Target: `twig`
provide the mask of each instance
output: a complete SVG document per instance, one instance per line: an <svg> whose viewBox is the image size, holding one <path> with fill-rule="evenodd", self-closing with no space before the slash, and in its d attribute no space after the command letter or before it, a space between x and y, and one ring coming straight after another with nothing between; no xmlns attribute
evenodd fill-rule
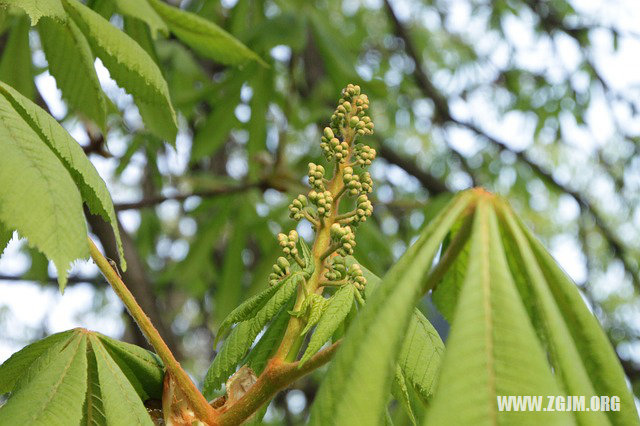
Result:
<svg viewBox="0 0 640 426"><path fill-rule="evenodd" d="M171 374L189 402L189 407L193 409L199 419L210 424L217 424L217 415L180 365L150 320L138 304L132 294L109 262L102 254L92 240L88 238L91 257L112 287L153 347L165 366L167 372Z"/></svg>

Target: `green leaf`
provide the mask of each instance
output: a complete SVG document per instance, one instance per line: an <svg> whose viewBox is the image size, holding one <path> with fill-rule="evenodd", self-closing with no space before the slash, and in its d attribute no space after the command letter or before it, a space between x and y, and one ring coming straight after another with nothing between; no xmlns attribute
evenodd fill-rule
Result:
<svg viewBox="0 0 640 426"><path fill-rule="evenodd" d="M31 57L31 51L29 45L29 34L30 26L29 19L25 16L20 16L14 18L10 26L9 35L2 52L2 58L0 61L0 80L3 81L13 87L29 99L34 99L35 92L34 77L34 72Z"/></svg>
<svg viewBox="0 0 640 426"><path fill-rule="evenodd" d="M272 321L263 335L255 346L248 355L245 363L259 376L264 369L268 361L275 353L284 335L288 325L290 317L288 311L293 308L295 300L293 297L288 304L282 307L279 312Z"/></svg>
<svg viewBox="0 0 640 426"><path fill-rule="evenodd" d="M17 7L26 12L31 17L31 25L33 26L37 24L40 18L44 17L48 17L56 19L60 21L66 21L67 16L59 0L0 0L0 4Z"/></svg>
<svg viewBox="0 0 640 426"><path fill-rule="evenodd" d="M221 63L231 65L239 65L251 60L255 60L264 66L268 66L261 58L230 34L212 22L192 13L168 5L158 0L149 0L151 5L164 20L176 37L192 48L201 55Z"/></svg>
<svg viewBox="0 0 640 426"><path fill-rule="evenodd" d="M432 396L444 349L444 345L437 331L419 309L415 308L412 317L408 326L397 363L400 367L404 378L415 390L424 403ZM367 280L365 289L367 297L370 297L382 280L362 266L363 274ZM349 266L356 261L352 258L348 258L347 262Z"/></svg>
<svg viewBox="0 0 640 426"><path fill-rule="evenodd" d="M107 111L105 96L101 88L94 66L94 59L89 43L73 21L60 22L50 18L44 18L39 21L38 28L43 49L49 65L49 70L64 98L72 109L91 119L104 130Z"/></svg>
<svg viewBox="0 0 640 426"><path fill-rule="evenodd" d="M467 241L453 263L443 277L441 282L437 284L432 293L432 299L441 314L450 322L452 322L460 291L465 278L469 259L469 242Z"/></svg>
<svg viewBox="0 0 640 426"><path fill-rule="evenodd" d="M70 340L73 336L73 331L67 331L54 334L25 347L21 350L15 353L0 366L0 395L11 391L18 380L30 367L35 361L50 349L60 342Z"/></svg>
<svg viewBox="0 0 640 426"><path fill-rule="evenodd" d="M510 208L503 204L501 211L504 215L508 233L506 237L512 240L518 249L517 256L521 259L527 282L530 288L528 303L536 307L537 318L549 351L552 364L568 394L585 396L587 400L594 395L618 395L621 399L621 411L607 413L611 422L615 424L639 424L637 412L630 408L635 406L627 387L622 369L614 352L596 320L586 307L574 284L561 270L542 246L515 217ZM583 422L599 420L596 415L604 416L603 412L575 412L578 421Z"/></svg>
<svg viewBox="0 0 640 426"><path fill-rule="evenodd" d="M312 357L331 337L345 319L350 311L353 304L355 287L352 285L346 285L339 288L333 296L328 300L328 304L318 322L316 329L312 335L308 345L300 361L301 366Z"/></svg>
<svg viewBox="0 0 640 426"><path fill-rule="evenodd" d="M166 82L163 77L161 71L153 60L133 39L112 25L98 14L76 0L63 0L65 9L88 39L95 55L100 58L114 80L129 93L133 96L135 102L139 109L145 123L151 132L173 144L177 133L177 124L175 112L172 106Z"/></svg>
<svg viewBox="0 0 640 426"><path fill-rule="evenodd" d="M150 5L147 0L138 0L134 1L126 0L113 0L116 4L118 11L122 14L137 19L146 23L149 27L153 38L156 39L158 31L159 32L167 36L169 30L166 24L163 20Z"/></svg>
<svg viewBox="0 0 640 426"><path fill-rule="evenodd" d="M410 420L413 425L416 425L416 419L411 405L410 398L408 391L406 380L402 371L399 365L396 365L396 369L395 373L394 380L392 387L392 393L394 397L398 400L405 411Z"/></svg>
<svg viewBox="0 0 640 426"><path fill-rule="evenodd" d="M84 338L76 335L65 343L61 342L50 348L45 355L36 360L29 373L35 369L36 373L26 374L19 380L13 393L5 405L0 408L0 424L25 425L41 425L45 426L58 425L79 424L82 417L82 410L87 383L86 342Z"/></svg>
<svg viewBox="0 0 640 426"><path fill-rule="evenodd" d="M638 418L633 396L628 388L622 367L616 354L610 342L596 318L586 307L577 287L538 240L520 223L530 243L556 301L560 307L591 380L597 395L618 395L621 401L619 412L610 411L606 413L613 424L638 424Z"/></svg>
<svg viewBox="0 0 640 426"><path fill-rule="evenodd" d="M409 324L399 357L397 361L406 379L413 387L425 403L432 396L444 349L444 344L433 326L419 310L415 309L414 314Z"/></svg>
<svg viewBox="0 0 640 426"><path fill-rule="evenodd" d="M326 376L321 385L311 413L311 425L329 424L342 425L361 424L374 425L383 422L387 398L395 370L394 362L399 354L404 333L410 321L415 303L423 291L422 286L441 241L472 200L473 192L467 192L459 195L426 227L418 239L384 277L381 284L372 295L347 332Z"/></svg>
<svg viewBox="0 0 640 426"><path fill-rule="evenodd" d="M107 419L105 416L104 406L102 400L99 377L97 367L97 363L95 354L93 350L87 352L87 392L83 409L83 417L80 424L85 425L107 425Z"/></svg>
<svg viewBox="0 0 640 426"><path fill-rule="evenodd" d="M500 238L496 216L490 203L484 196L478 200L471 236L471 243L466 278L460 293L436 391L424 424L472 424L476 425L513 424L570 424L571 420L566 412L498 411L497 397L513 395L562 395L546 360L546 355L536 336L509 270Z"/></svg>
<svg viewBox="0 0 640 426"><path fill-rule="evenodd" d="M91 343L91 347L95 356L98 378L100 385L100 392L105 416L109 425L118 425L127 426L132 424L153 426L153 423L136 391L123 372L101 343L97 336L93 335L89 335L89 339Z"/></svg>
<svg viewBox="0 0 640 426"><path fill-rule="evenodd" d="M8 229L7 227L0 222L0 255L1 257L3 253L13 236L13 230Z"/></svg>
<svg viewBox="0 0 640 426"><path fill-rule="evenodd" d="M10 87L0 82L0 94L6 98L29 126L37 133L41 141L53 151L69 172L81 194L83 200L87 205L92 213L99 215L106 221L111 224L116 240L120 257L121 269L126 270L126 262L124 258L123 250L115 212L111 198L106 185L91 162L84 153L81 146L58 124L56 120L39 107L25 98ZM51 259L47 252L41 249L44 254ZM86 246L86 241L82 241L81 246ZM79 223L84 224L84 218ZM73 220L68 217L67 222Z"/></svg>
<svg viewBox="0 0 640 426"><path fill-rule="evenodd" d="M225 333L230 326L234 324L251 318L272 296L278 289L280 285L274 285L253 296L245 301L237 307L224 319L219 328L213 345L216 346L217 342Z"/></svg>
<svg viewBox="0 0 640 426"><path fill-rule="evenodd" d="M214 359L206 375L204 382L204 396L210 397L234 371L239 362L243 359L259 333L265 326L292 297L296 292L299 282L302 278L300 273L294 273L280 285L273 297L261 308L257 311L254 317L246 321L242 321L233 329L220 351Z"/></svg>
<svg viewBox="0 0 640 426"><path fill-rule="evenodd" d="M4 140L0 147L0 188L28 188L28 191L8 190L0 191L0 222L4 223L7 229L16 230L29 241L30 246L35 247L53 261L57 269L60 288L64 289L67 279L67 269L75 259L88 257L87 230L82 208L82 198L71 176L60 160L41 138L24 120L6 96L8 86L0 83L0 139Z"/></svg>
<svg viewBox="0 0 640 426"><path fill-rule="evenodd" d="M143 401L152 398L161 399L162 395L164 375L164 365L160 359L156 354L138 346L113 339L98 333L94 333L109 354L118 365Z"/></svg>

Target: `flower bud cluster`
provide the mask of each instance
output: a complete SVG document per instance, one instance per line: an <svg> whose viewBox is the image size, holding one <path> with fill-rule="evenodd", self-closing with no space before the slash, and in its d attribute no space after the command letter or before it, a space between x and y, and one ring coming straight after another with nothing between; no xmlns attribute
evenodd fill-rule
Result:
<svg viewBox="0 0 640 426"><path fill-rule="evenodd" d="M355 236L350 226L342 226L338 223L334 223L330 229L330 234L331 240L341 245L337 249L337 253L342 256L353 255L353 249L356 247Z"/></svg>
<svg viewBox="0 0 640 426"><path fill-rule="evenodd" d="M349 167L345 167L343 171L343 180L344 184L347 189L348 193L353 196L357 196L359 194L370 193L372 190L373 183L369 173L367 171L361 175L354 174L353 168Z"/></svg>
<svg viewBox="0 0 640 426"><path fill-rule="evenodd" d="M308 201L306 196L301 194L296 198L292 202L288 207L290 213L289 214L290 217L295 220L301 220L304 216L302 212L304 208L308 205Z"/></svg>
<svg viewBox="0 0 640 426"><path fill-rule="evenodd" d="M346 283L351 283L359 290L364 290L366 283L366 279L363 275L361 267L357 264L353 264L347 269L344 257L336 256L332 260L329 270L323 275L328 281L337 282L345 280Z"/></svg>
<svg viewBox="0 0 640 426"><path fill-rule="evenodd" d="M349 280L358 290L364 290L366 283L366 279L363 275L362 269L361 269L360 265L356 264L352 264L349 268L348 274Z"/></svg>
<svg viewBox="0 0 640 426"><path fill-rule="evenodd" d="M356 222L365 222L367 218L371 216L373 212L373 208L372 204L368 198L366 194L361 194L357 200L357 206L355 212L356 212L355 219Z"/></svg>
<svg viewBox="0 0 640 426"><path fill-rule="evenodd" d="M273 267L273 272L269 276L269 285L275 285L283 279L283 278L291 273L290 268L290 263L286 258L281 256L277 260Z"/></svg>
<svg viewBox="0 0 640 426"><path fill-rule="evenodd" d="M285 255L290 256L297 256L298 254L297 244L299 239L299 235L295 230L291 230L288 235L282 233L278 234L277 238L279 244L282 248Z"/></svg>
<svg viewBox="0 0 640 426"><path fill-rule="evenodd" d="M319 192L315 190L311 190L308 195L309 201L317 206L317 212L319 217L323 216L328 217L330 214L333 201L333 198L330 191Z"/></svg>
<svg viewBox="0 0 640 426"><path fill-rule="evenodd" d="M344 279L346 276L347 270L344 257L337 256L333 258L333 259L329 269L324 274L325 278L330 281L338 281Z"/></svg>
<svg viewBox="0 0 640 426"><path fill-rule="evenodd" d="M308 163L309 170L308 175L308 181L311 187L319 191L325 191L324 180L325 168L321 165L317 165L314 163Z"/></svg>
<svg viewBox="0 0 640 426"><path fill-rule="evenodd" d="M367 145L361 144L357 144L355 148L355 156L356 164L361 167L366 167L372 164L372 162L375 158L377 153L375 149Z"/></svg>
<svg viewBox="0 0 640 426"><path fill-rule="evenodd" d="M341 141L335 136L334 131L329 127L325 127L321 141L320 145L327 160L335 159L341 162L347 158L349 150L349 144L345 141Z"/></svg>

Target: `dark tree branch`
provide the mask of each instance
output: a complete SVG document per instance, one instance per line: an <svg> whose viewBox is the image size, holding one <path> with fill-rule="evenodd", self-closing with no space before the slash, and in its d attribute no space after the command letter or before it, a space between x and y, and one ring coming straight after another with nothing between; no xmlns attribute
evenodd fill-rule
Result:
<svg viewBox="0 0 640 426"><path fill-rule="evenodd" d="M265 183L260 181L238 185L194 192L185 194L163 195L148 197L136 202L122 203L118 203L114 204L115 209L119 211L144 208L154 206L168 200L183 201L190 197L195 196L205 198L209 198L217 196L237 193L256 188L261 188L265 187Z"/></svg>
<svg viewBox="0 0 640 426"><path fill-rule="evenodd" d="M640 278L636 269L626 256L626 249L606 223L603 217L591 202L582 194L557 181L550 173L528 158L524 151L516 151L508 147L506 143L487 133L476 125L472 123L460 120L452 116L446 98L442 95L431 81L423 67L422 62L406 28L398 18L388 0L384 0L388 15L394 27L396 35L404 41L407 54L412 58L415 63L414 75L418 86L425 95L433 100L436 109L434 121L444 123L448 122L465 128L488 141L501 151L512 152L518 160L531 168L543 181L556 190L567 194L574 198L582 208L590 214L617 258L621 260L625 268L630 275L635 286L640 289Z"/></svg>
<svg viewBox="0 0 640 426"><path fill-rule="evenodd" d="M420 168L410 159L399 154L383 143L380 143L378 147L378 154L388 162L398 166L417 179L423 187L427 189L431 195L436 195L450 191L442 181Z"/></svg>
<svg viewBox="0 0 640 426"><path fill-rule="evenodd" d="M58 282L56 277L47 277L44 281L37 279L19 275L10 275L0 274L0 281L13 281L36 282L44 283L49 284L53 284L57 285ZM67 279L67 288L69 285L87 283L96 286L106 286L106 281L101 277L89 277L69 276Z"/></svg>

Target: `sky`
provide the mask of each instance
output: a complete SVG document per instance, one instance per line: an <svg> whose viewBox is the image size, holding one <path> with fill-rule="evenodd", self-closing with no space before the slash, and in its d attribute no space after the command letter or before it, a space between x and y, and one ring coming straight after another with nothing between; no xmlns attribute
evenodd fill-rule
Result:
<svg viewBox="0 0 640 426"><path fill-rule="evenodd" d="M62 296L53 286L44 287L36 283L21 281L0 281L0 362L31 341L41 337L42 325L48 334L76 327L86 327L117 338L123 333L122 305L111 290L96 293L89 284L70 285ZM612 52L610 36L599 32L593 38L596 65L611 85L621 91L640 85L640 38L626 37L621 39L618 51ZM528 138L521 136L529 124L525 114L508 114L504 117L486 116L487 99L478 98L466 103L454 104L452 109L457 116L481 118L489 130L518 150L528 147ZM595 19L632 32L637 30L640 19L640 2L632 0L598 1L574 1L574 7ZM575 143L576 151L586 155L609 138L613 130L612 118L605 107L596 101L586 118L590 130L586 131L572 124L570 118L566 118L567 139ZM91 156L101 176L105 179L115 202L137 201L140 194L134 189L142 174L143 158L135 156L119 180L114 179L115 160ZM523 23L513 18L507 25L507 35L519 49L518 61L527 66L544 63L551 49L536 42ZM552 240L550 250L563 268L578 282L584 281L586 274L585 259L575 238L562 234ZM109 77L108 72L97 59L96 64L104 90L125 112L126 121L135 126L141 120L129 97ZM0 275L19 275L28 268L29 258L19 251L26 241L14 238L0 258ZM185 133L179 133L176 149L160 159L160 168L168 173L180 174L186 167L190 145L189 139ZM46 72L37 77L36 83L54 116L61 117L67 113L54 79ZM471 11L466 0L451 0L452 17L451 28L463 28L472 21ZM555 49L561 57L565 70L558 69L560 79L563 72L570 72L576 61L576 46L569 40L559 40ZM453 129L452 141L455 148L469 155L482 147L464 130ZM560 215L572 221L578 214L578 205L568 197L561 201ZM136 231L140 216L134 211L120 212L120 218L128 231ZM111 135L108 140L109 149L117 158L125 152L126 142L122 137ZM97 270L91 262L79 261L71 271L72 275L93 276ZM166 202L157 207L159 214L167 218L175 217L179 210L176 202ZM411 1L394 1L396 11L401 19L406 19L411 12ZM345 1L345 13L356 7L379 7L380 1ZM71 123L66 127L79 143L87 144L86 136L77 124ZM240 175L246 171L246 164L239 158L230 163L230 172ZM178 260L186 255L187 248L178 245L165 248ZM491 59L498 65L505 60L505 51L497 47ZM613 283L622 281L623 271L614 268L607 279ZM39 66L47 65L42 52L36 51L32 59ZM624 125L631 129L640 129L640 123L629 121L621 112ZM279 48L271 52L276 59L286 59L286 49ZM195 225L187 219L179 226L195 231ZM240 108L235 112L240 121L247 113ZM593 183L599 194L606 194L604 190ZM397 173L397 180L407 179L402 173ZM50 275L55 276L55 269L50 266ZM580 82L580 75L573 77ZM640 228L640 216L636 228ZM36 46L36 37L31 41ZM393 169L384 171L393 174ZM640 350L636 355L640 360Z"/></svg>

